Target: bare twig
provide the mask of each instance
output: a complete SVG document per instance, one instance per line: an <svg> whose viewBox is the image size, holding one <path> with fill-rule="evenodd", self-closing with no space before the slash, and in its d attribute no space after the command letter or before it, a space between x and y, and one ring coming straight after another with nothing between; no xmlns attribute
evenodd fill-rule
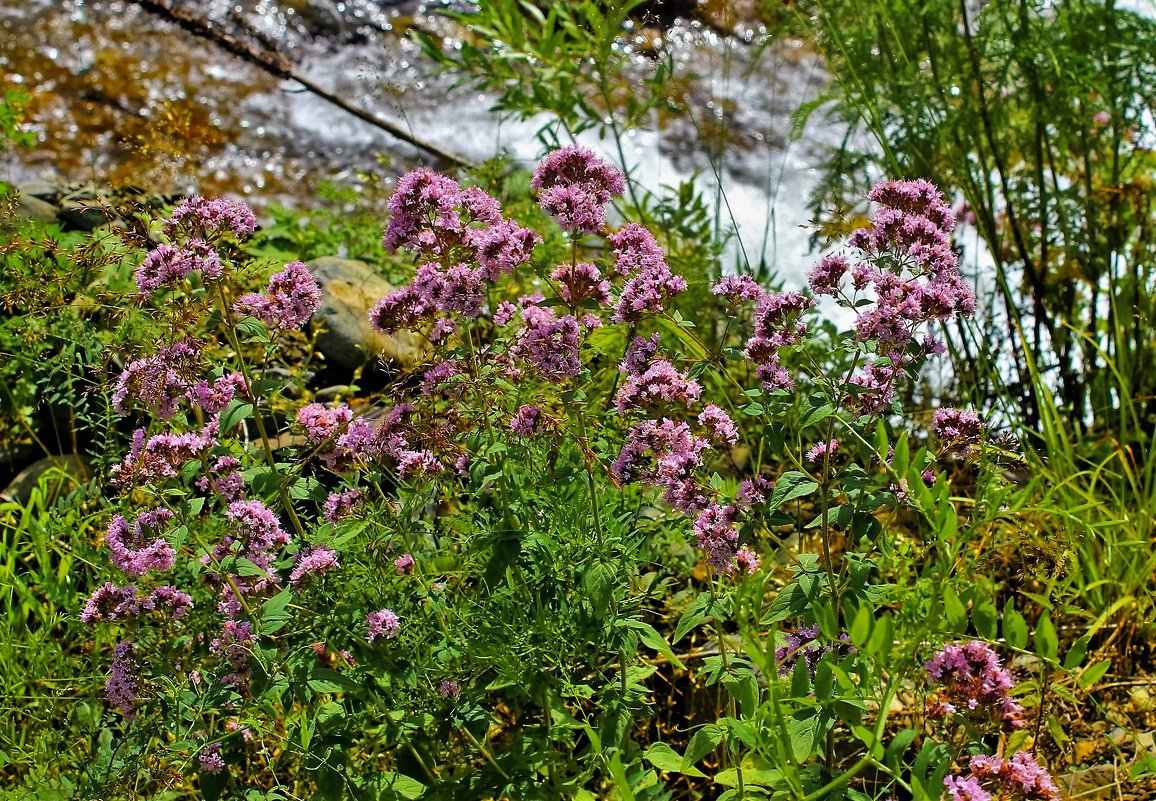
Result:
<svg viewBox="0 0 1156 801"><path fill-rule="evenodd" d="M360 119L419 149L455 165L468 167L472 164L463 157L444 150L440 146L417 138L402 128L365 109L355 106L304 76L281 54L274 51L259 52L233 35L209 22L155 0L131 0L145 11L174 24L193 35L207 40L233 55L281 79L295 81L308 91Z"/></svg>

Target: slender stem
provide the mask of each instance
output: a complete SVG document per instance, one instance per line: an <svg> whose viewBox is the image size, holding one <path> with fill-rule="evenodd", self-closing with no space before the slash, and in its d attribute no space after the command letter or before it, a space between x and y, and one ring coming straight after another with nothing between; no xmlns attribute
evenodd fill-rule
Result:
<svg viewBox="0 0 1156 801"><path fill-rule="evenodd" d="M478 740L467 727L463 726L461 729L474 746L478 748L489 764L497 770L500 775L508 781L512 778L501 768L485 745Z"/></svg>
<svg viewBox="0 0 1156 801"><path fill-rule="evenodd" d="M271 472L280 479L277 483L278 497L290 520L297 534L302 541L306 540L306 532L296 513L286 488L286 483L276 464L271 442L259 410L258 401L253 389L254 385L237 336L233 319L224 292L223 284L218 284L217 298L221 311L225 334L236 355L237 362L249 394L253 400L253 417L263 448L265 459Z"/></svg>

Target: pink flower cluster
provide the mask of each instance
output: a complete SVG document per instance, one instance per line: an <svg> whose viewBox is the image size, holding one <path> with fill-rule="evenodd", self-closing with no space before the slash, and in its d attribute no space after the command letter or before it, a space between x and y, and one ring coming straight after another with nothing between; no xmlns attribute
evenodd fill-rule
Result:
<svg viewBox="0 0 1156 801"><path fill-rule="evenodd" d="M997 756L975 755L969 761L970 776L948 776L944 780L948 801L992 801L993 797L1010 801L1060 801L1062 796L1051 775L1029 752L1018 752L1005 761Z"/></svg>
<svg viewBox="0 0 1156 801"><path fill-rule="evenodd" d="M174 207L165 224L165 232L170 236L182 231L191 236L203 236L208 237L230 235L238 239L246 238L254 232L256 227L256 218L251 208L243 202L228 198L207 199L198 195L183 201Z"/></svg>
<svg viewBox="0 0 1156 801"><path fill-rule="evenodd" d="M367 617L367 642L372 643L376 638L393 639L398 635L400 628L400 621L398 617L391 609L385 608L372 612Z"/></svg>
<svg viewBox="0 0 1156 801"><path fill-rule="evenodd" d="M644 371L628 371L626 380L616 394L615 404L619 414L625 414L630 410L661 409L672 406L682 406L689 407L699 400L702 389L698 382L681 373L668 361L660 359L649 364ZM715 406L716 411L707 416L716 418L721 409Z"/></svg>
<svg viewBox="0 0 1156 801"><path fill-rule="evenodd" d="M324 519L331 523L335 523L352 513L361 500L362 495L360 489L353 488L347 490L330 493L324 503L323 514Z"/></svg>
<svg viewBox="0 0 1156 801"><path fill-rule="evenodd" d="M709 449L712 440L721 444L734 444L738 438L738 428L724 410L713 404L707 404L696 418L707 437L696 435L688 423L665 417L637 422L628 432L626 441L612 469L616 478L623 483L640 481L663 488L665 501L681 513L694 518L693 528L697 545L704 553L708 564L720 574L736 569L750 573L757 569L760 559L749 548L740 550L737 520L742 511L738 505L712 503L696 474L703 465L703 454ZM692 407L701 397L701 386L659 355L660 337L656 333L650 337L634 337L618 369L627 376L615 399L618 412L624 415L632 411L671 412Z"/></svg>
<svg viewBox="0 0 1156 801"><path fill-rule="evenodd" d="M983 432L982 420L975 412L950 408L940 408L934 413L932 419L932 431L946 446L961 456L966 456L972 452L981 439Z"/></svg>
<svg viewBox="0 0 1156 801"><path fill-rule="evenodd" d="M404 246L426 262L419 265L413 282L386 295L370 311L369 320L375 329L385 334L435 321L429 338L436 343L456 331L455 315L475 317L483 311L487 282L495 281L529 261L534 248L541 240L535 233L501 217L500 203L478 187L462 188L456 181L423 168L403 176L389 204L390 218L382 243L391 253Z"/></svg>
<svg viewBox="0 0 1156 801"><path fill-rule="evenodd" d="M297 589L310 577L316 575L321 575L339 566L338 555L333 549L321 546L299 554L298 558L290 577L290 584Z"/></svg>
<svg viewBox="0 0 1156 801"><path fill-rule="evenodd" d="M119 642L114 650L114 656L110 669L110 674L105 683L106 696L119 707L125 719L130 722L135 718L136 706L141 694L140 666L135 657L135 646L130 642Z"/></svg>
<svg viewBox="0 0 1156 801"><path fill-rule="evenodd" d="M190 339L185 339L162 348L156 353L130 362L119 377L113 391L112 400L114 410L119 414L126 414L133 400L162 419L168 419L175 415L179 403L186 395L193 376L199 371L200 343Z"/></svg>
<svg viewBox="0 0 1156 801"><path fill-rule="evenodd" d="M119 515L114 516L105 534L105 541L110 549L110 560L114 566L132 578L139 578L151 572L163 572L173 567L175 560L175 552L163 535L150 537L173 518L173 513L163 507L140 515L131 530L126 519Z"/></svg>
<svg viewBox="0 0 1156 801"><path fill-rule="evenodd" d="M256 317L271 327L283 330L300 329L320 307L322 298L322 289L303 262L292 262L269 279L266 294L250 293L242 296L234 303L233 310L237 315Z"/></svg>
<svg viewBox="0 0 1156 801"><path fill-rule="evenodd" d="M113 482L124 485L133 482L147 485L178 476L185 463L202 457L216 442L217 428L214 420L199 433L191 432L180 434L158 434L146 439L145 429L137 429L134 433L130 452L121 463L112 468Z"/></svg>
<svg viewBox="0 0 1156 801"><path fill-rule="evenodd" d="M929 715L939 718L953 713L968 714L978 712L982 714L998 713L1000 719L1014 728L1021 728L1025 725L1022 719L1023 708L1008 695L1015 685L1010 673L1002 666L998 656L989 645L979 641L947 645L924 666L933 684L941 685L937 699L929 706Z"/></svg>
<svg viewBox="0 0 1156 801"><path fill-rule="evenodd" d="M182 617L194 606L191 596L170 586L160 586L142 596L134 586L118 587L109 581L94 591L87 601L79 619L85 624L130 619L149 612L167 612L174 620Z"/></svg>
<svg viewBox="0 0 1156 801"><path fill-rule="evenodd" d="M512 354L532 364L544 378L555 380L578 375L581 369L579 350L579 322L572 314L558 317L553 308L530 304L522 309L523 326L517 333L514 344L511 350Z"/></svg>
<svg viewBox="0 0 1156 801"><path fill-rule="evenodd" d="M836 439L832 439L827 442L820 442L815 444L806 452L805 457L807 461L813 464L818 464L827 459L833 458L837 451L840 443Z"/></svg>
<svg viewBox="0 0 1156 801"><path fill-rule="evenodd" d="M684 277L673 274L652 233L644 227L636 223L630 223L607 238L616 257L615 270L627 279L619 298L613 321L617 323L638 321L645 313L656 314L664 311L666 302L675 295L688 289Z"/></svg>
<svg viewBox="0 0 1156 801"><path fill-rule="evenodd" d="M538 165L531 182L532 188L538 191L541 206L549 214L555 217L562 228L573 233L594 233L600 231L605 224L606 207L613 197L621 195L625 189L625 178L619 170L587 149L572 145L553 151Z"/></svg>
<svg viewBox="0 0 1156 801"><path fill-rule="evenodd" d="M237 372L231 372L225 374L211 383L202 379L188 389L187 396L191 402L199 406L208 414L216 414L224 410L234 399L239 392L242 398L249 398L249 391L243 375Z"/></svg>
<svg viewBox="0 0 1156 801"><path fill-rule="evenodd" d="M834 650L838 656L854 652L854 647L850 645L849 639L846 634L841 635L839 641L833 644L820 641L820 632L817 624L809 627L803 627L786 635L784 644L776 648L775 659L779 666L779 676L787 676L791 674L800 660L805 664L809 673L814 676L815 666L824 655Z"/></svg>
<svg viewBox="0 0 1156 801"><path fill-rule="evenodd" d="M194 272L200 272L205 283L219 280L223 272L223 264L216 250L201 240L193 239L182 247L163 243L147 255L135 272L134 276L140 295L148 295L161 287L176 287Z"/></svg>
<svg viewBox="0 0 1156 801"><path fill-rule="evenodd" d="M541 411L538 407L531 405L523 405L516 411L511 420L510 429L513 433L526 438L534 436L539 430L539 422L541 415Z"/></svg>

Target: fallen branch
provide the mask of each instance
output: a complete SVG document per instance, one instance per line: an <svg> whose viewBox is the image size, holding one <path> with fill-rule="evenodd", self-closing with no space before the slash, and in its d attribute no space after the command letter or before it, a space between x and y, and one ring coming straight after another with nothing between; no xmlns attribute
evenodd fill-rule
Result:
<svg viewBox="0 0 1156 801"><path fill-rule="evenodd" d="M158 0L130 0L145 11L168 21L197 37L205 39L233 55L281 79L294 81L310 92L362 120L417 148L455 165L465 167L472 166L467 159L449 152L434 144L418 139L400 127L367 110L353 105L302 75L284 56L276 52L261 53L227 32L186 12L177 10Z"/></svg>

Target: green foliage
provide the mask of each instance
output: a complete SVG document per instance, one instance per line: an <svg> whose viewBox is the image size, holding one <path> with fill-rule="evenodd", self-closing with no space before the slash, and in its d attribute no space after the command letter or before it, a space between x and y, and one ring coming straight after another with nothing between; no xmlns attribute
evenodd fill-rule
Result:
<svg viewBox="0 0 1156 801"><path fill-rule="evenodd" d="M1151 279L1152 163L1143 121L1154 100L1156 22L1095 0L1071 0L1047 5L1020 0L998 0L973 11L953 0L930 2L817 0L809 4L814 41L828 60L839 87L835 114L853 127L842 149L830 160L816 210L846 215L875 168L892 175L919 176L956 189L996 270L993 303L1001 307L999 327L1010 337L961 329L955 346L961 364L1012 365L1004 386L996 369L960 371L963 392L979 399L1006 397L1028 428L1037 430L1054 389L1060 413L1074 430L1101 430L1137 443L1134 420L1151 430L1151 410L1143 399L1152 396ZM858 128L872 135L878 149L864 153L851 150ZM1033 379L1033 369L1049 377L1044 388Z"/></svg>

